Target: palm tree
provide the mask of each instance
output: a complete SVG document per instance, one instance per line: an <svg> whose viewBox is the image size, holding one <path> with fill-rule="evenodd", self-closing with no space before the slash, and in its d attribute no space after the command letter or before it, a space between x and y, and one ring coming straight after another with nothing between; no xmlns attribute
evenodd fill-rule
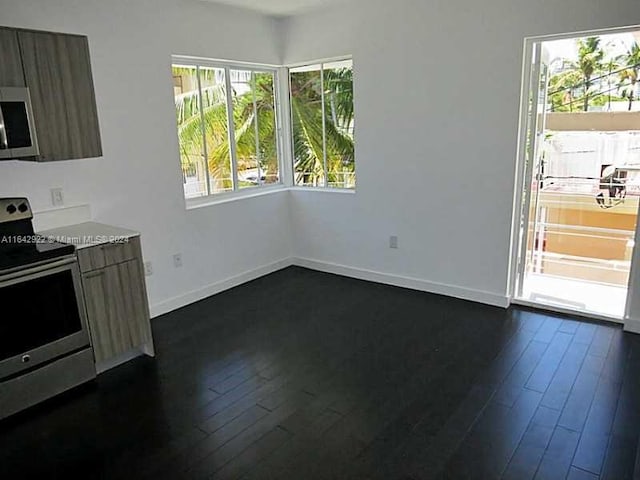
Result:
<svg viewBox="0 0 640 480"><path fill-rule="evenodd" d="M604 51L600 46L600 37L589 37L577 39L578 61L568 63L568 68L551 77L549 83L550 91L549 95L552 111L573 111L573 104L582 98L582 109L588 112L589 104L593 99L594 93L592 89L594 85L594 76L602 71L605 67L603 60L605 55Z"/></svg>
<svg viewBox="0 0 640 480"><path fill-rule="evenodd" d="M229 140L226 89L222 70L210 70L200 69L202 98L202 109L200 106L198 88L194 87L185 93L175 96L179 141L183 171L191 169L194 163L202 160L206 149L209 179L212 183L211 191L230 190L233 186ZM269 73L232 71L232 75L239 78L231 84L237 86L231 93L232 97L235 144L239 171L259 168L261 179L256 178L255 183L262 181L270 184L278 179L274 89L273 76ZM197 75L195 68L189 70L186 75ZM252 184L240 179L241 186ZM174 74L185 74L174 67ZM197 77L189 83L197 86ZM206 71L209 77L203 78ZM204 119L204 137L202 126ZM206 178L207 172L201 174Z"/></svg>
<svg viewBox="0 0 640 480"><path fill-rule="evenodd" d="M353 137L354 121L353 98L353 77L351 68L324 69L324 85L322 85L321 76L318 70L292 73L290 77L293 145L294 155L294 169L297 184L316 185L324 180L324 146L326 143L327 185L352 186L352 181L346 180L354 173L354 144ZM324 112L321 106L324 92Z"/></svg>
<svg viewBox="0 0 640 480"><path fill-rule="evenodd" d="M586 113L588 110L591 93L591 87L593 86L592 79L595 74L602 71L603 66L602 62L604 57L604 51L600 46L600 37L588 37L578 40L578 61L575 66L582 76L582 85L584 86L583 109Z"/></svg>
<svg viewBox="0 0 640 480"><path fill-rule="evenodd" d="M223 81L216 82L211 77L202 87L203 107L200 113L197 88L184 94L176 96L176 110L183 171L202 158L203 149L202 119L204 118L206 146L210 179L215 182L212 191L232 189L231 165L228 136L226 95ZM233 115L238 171L258 166L265 183L277 181L278 173L274 87L273 74L253 72L244 89L233 88ZM291 75L293 143L295 155L294 171L304 173L306 183L316 184L324 178L323 132L320 82L316 82L306 75ZM353 172L353 94L351 69L325 70L325 129L327 152L328 182L339 182L346 172ZM240 85L241 81L232 78L232 85ZM174 76L183 72L176 71L174 66Z"/></svg>
<svg viewBox="0 0 640 480"><path fill-rule="evenodd" d="M622 97L628 99L628 110L631 111L634 102L636 98L636 92L637 84L640 79L640 48L637 43L634 43L625 56L623 55L625 68L620 72L619 76L620 80L619 87L621 91Z"/></svg>
<svg viewBox="0 0 640 480"><path fill-rule="evenodd" d="M275 114L274 79L273 75L269 73L252 72L248 92L233 91L233 98L234 111L233 113L237 156L239 170L245 170L257 167L265 183L273 183L278 180L277 129ZM217 158L218 162L229 157L225 148L221 153L225 155L221 158Z"/></svg>
<svg viewBox="0 0 640 480"><path fill-rule="evenodd" d="M175 94L175 99L181 162L183 172L197 173L200 181L204 184L209 181L209 177L216 183L215 190L232 188L230 161L219 161L226 154L228 160L228 146L225 152L225 145L228 140L228 133L226 107L226 96L223 78L217 77L220 71L212 69L197 69L193 67L173 67L173 75L186 81L185 93ZM204 138L209 159L208 165L210 174L209 176L203 164L205 149ZM202 84L202 107L200 103L200 96L198 92L198 73ZM205 134L203 137L202 121L204 117Z"/></svg>

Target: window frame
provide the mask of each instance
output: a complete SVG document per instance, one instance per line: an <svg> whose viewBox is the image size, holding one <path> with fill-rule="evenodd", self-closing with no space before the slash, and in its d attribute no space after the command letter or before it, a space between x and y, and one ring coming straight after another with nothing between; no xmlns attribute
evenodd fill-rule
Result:
<svg viewBox="0 0 640 480"><path fill-rule="evenodd" d="M281 100L281 78L282 68L276 65L248 62L242 62L178 55L171 55L171 69L175 66L213 68L220 69L225 72L225 84L229 150L233 190L215 193L210 191L210 173L207 166L207 195L189 198L185 197L183 188L183 198L188 209L216 203L222 203L233 199L254 197L267 193L284 189L287 185L287 174L288 170L285 166L285 154L283 132L283 114L284 110ZM235 132L235 125L233 117L233 100L230 70L241 70L262 73L269 73L273 75L274 112L275 118L275 136L278 168L278 182L272 183L261 183L250 187L240 188L238 180L237 158ZM201 101L200 79L198 75L198 88ZM208 163L208 157L205 145L204 155Z"/></svg>
<svg viewBox="0 0 640 480"><path fill-rule="evenodd" d="M322 127L323 135L323 161L324 185L299 185L296 183L295 160L295 154L293 130L292 92L291 87L291 70L302 67L320 66L321 83L324 85L324 65L344 61L350 61L353 69L353 55L344 55L342 56L332 57L308 61L292 63L286 65L287 104L288 112L287 119L289 128L288 129L289 162L291 170L290 175L290 180L292 188L302 190L325 191L332 192L355 193L357 186L357 163L355 160L355 131L354 134L354 172L356 180L352 188L328 186L327 157L326 126L326 119L323 112L323 123ZM324 113L325 105L325 96L323 87L322 96L322 110Z"/></svg>

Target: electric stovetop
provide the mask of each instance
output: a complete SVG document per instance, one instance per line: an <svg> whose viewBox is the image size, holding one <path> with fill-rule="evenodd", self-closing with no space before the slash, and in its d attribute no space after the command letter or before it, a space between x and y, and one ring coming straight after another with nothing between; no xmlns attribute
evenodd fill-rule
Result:
<svg viewBox="0 0 640 480"><path fill-rule="evenodd" d="M75 250L75 246L51 240L35 235L32 220L33 216L28 200L24 198L0 198L0 271L23 267L73 254Z"/></svg>
<svg viewBox="0 0 640 480"><path fill-rule="evenodd" d="M0 270L6 270L54 259L75 253L75 246L58 242L50 242L43 239L34 239L33 243L22 243L18 245L7 246L0 243ZM0 237L0 242L4 240Z"/></svg>

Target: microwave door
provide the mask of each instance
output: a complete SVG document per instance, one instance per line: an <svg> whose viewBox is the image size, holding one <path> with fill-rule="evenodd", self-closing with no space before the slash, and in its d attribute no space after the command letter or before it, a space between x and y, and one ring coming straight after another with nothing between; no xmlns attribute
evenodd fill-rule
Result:
<svg viewBox="0 0 640 480"><path fill-rule="evenodd" d="M26 103L17 101L0 101L0 108L4 122L5 140L5 145L12 150L32 147L33 143L31 137Z"/></svg>
<svg viewBox="0 0 640 480"><path fill-rule="evenodd" d="M3 113L1 106L1 101L0 103L0 158L4 158L3 153L8 153L9 146L8 145L8 140L6 130Z"/></svg>
<svg viewBox="0 0 640 480"><path fill-rule="evenodd" d="M33 157L38 155L37 143L34 132L33 123L33 118L30 106L30 98L27 88L4 88L0 90L0 158L10 158Z"/></svg>

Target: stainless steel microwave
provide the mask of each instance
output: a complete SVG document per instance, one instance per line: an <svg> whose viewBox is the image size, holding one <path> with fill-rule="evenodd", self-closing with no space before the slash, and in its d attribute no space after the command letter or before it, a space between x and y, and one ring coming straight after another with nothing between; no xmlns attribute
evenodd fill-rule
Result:
<svg viewBox="0 0 640 480"><path fill-rule="evenodd" d="M0 159L14 159L39 156L39 152L30 97L29 88L19 87L0 87Z"/></svg>

